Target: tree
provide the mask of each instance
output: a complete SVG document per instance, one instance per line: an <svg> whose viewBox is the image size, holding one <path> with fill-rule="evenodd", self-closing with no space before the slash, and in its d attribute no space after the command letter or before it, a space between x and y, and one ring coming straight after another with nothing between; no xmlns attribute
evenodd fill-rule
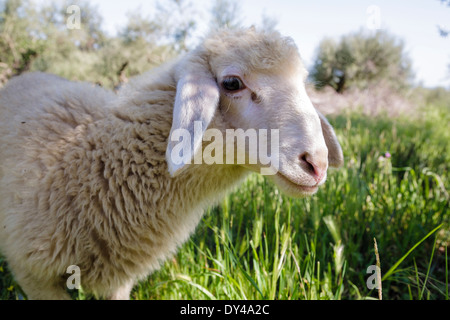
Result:
<svg viewBox="0 0 450 320"><path fill-rule="evenodd" d="M264 12L261 18L261 28L266 31L275 31L277 28L278 24L278 20L275 18L266 14Z"/></svg>
<svg viewBox="0 0 450 320"><path fill-rule="evenodd" d="M158 4L157 9L158 13L156 19L160 25L164 26L164 34L162 38L166 41L161 44L170 44L179 53L187 51L190 47L190 43L191 37L197 26L196 20L200 20L196 5L192 1L186 0L169 0Z"/></svg>
<svg viewBox="0 0 450 320"><path fill-rule="evenodd" d="M240 10L239 4L233 0L215 0L211 10L210 30L213 30L221 28L231 28L229 29L237 28L241 26Z"/></svg>
<svg viewBox="0 0 450 320"><path fill-rule="evenodd" d="M450 30L446 29L446 28L439 25L438 24L438 29L439 33L442 37L446 37L450 34ZM450 7L450 0L439 0L441 3Z"/></svg>
<svg viewBox="0 0 450 320"><path fill-rule="evenodd" d="M137 11L128 14L128 22L119 32L118 36L113 38L109 39L105 46L100 49L97 55L100 57L92 68L101 76L99 78L103 79L102 84L106 86L116 88L120 87L122 83L127 82L128 78L145 72L173 57L177 54L174 43L168 39L167 32L165 25L161 24L152 17L144 17ZM166 38L166 41L161 41L162 38Z"/></svg>
<svg viewBox="0 0 450 320"><path fill-rule="evenodd" d="M373 34L368 34L361 32L345 35L337 42L331 39L324 39L319 45L316 58L313 66L310 75L316 86L319 89L330 86L340 93L352 87L361 88L366 88L370 85L382 81L386 82L395 89L400 89L407 86L412 78L411 62L404 52L404 47L403 42L383 31L378 31Z"/></svg>
<svg viewBox="0 0 450 320"><path fill-rule="evenodd" d="M36 12L31 4L25 0L7 0L0 2L0 87L11 77L21 73L29 69L32 62L42 52L43 43L40 38L30 39L30 25L36 16Z"/></svg>
<svg viewBox="0 0 450 320"><path fill-rule="evenodd" d="M439 25L438 24L438 29L440 36L441 36L445 38L450 34L450 30L443 27ZM441 3L445 5L446 4L449 8L450 6L450 0L440 0ZM448 70L448 75L450 78L450 64L447 66Z"/></svg>
<svg viewBox="0 0 450 320"><path fill-rule="evenodd" d="M127 43L138 42L140 41L148 43L155 43L158 38L162 36L162 26L150 17L146 16L142 16L140 9L135 10L135 11L127 13L128 21L124 28L121 29L119 33L119 37L123 39Z"/></svg>
<svg viewBox="0 0 450 320"><path fill-rule="evenodd" d="M39 6L35 5L35 2L28 0L5 0L0 3L0 86L13 76L29 70L34 71L38 70L57 74L71 79L86 80L94 80L89 69L92 63L98 58L96 53L105 43L106 37L100 27L102 19L96 8L83 1L78 1L78 5L81 9L81 27L77 30L70 30L67 26L67 7L71 4L67 2L48 2Z"/></svg>
<svg viewBox="0 0 450 320"><path fill-rule="evenodd" d="M153 16L143 16L139 9L128 14L128 19L127 23L120 31L118 37L109 40L109 44L99 53L103 57L97 66L98 69L102 70L102 74L109 79L109 83L118 77L118 82L113 83L113 87L118 87L122 82L126 82L128 77L142 73L160 64L182 52L186 51L188 47L187 43L192 32L195 28L195 9L190 2L183 0L172 0L163 4L159 3ZM111 74L110 70L117 70L117 74Z"/></svg>
<svg viewBox="0 0 450 320"><path fill-rule="evenodd" d="M80 17L80 26L73 29L68 26L69 21L71 14L66 11L72 5L72 1L67 0L65 1L57 1L47 2L41 5L36 9L37 13L37 22L32 24L30 37L43 39L44 46L42 51L32 64L31 70L38 71L42 71L59 75L72 80L76 80L96 82L103 82L96 70L92 70L93 67L101 58L98 53L108 44L108 38L102 29L102 17L96 7L91 5L85 0L76 1L76 5L79 9Z"/></svg>

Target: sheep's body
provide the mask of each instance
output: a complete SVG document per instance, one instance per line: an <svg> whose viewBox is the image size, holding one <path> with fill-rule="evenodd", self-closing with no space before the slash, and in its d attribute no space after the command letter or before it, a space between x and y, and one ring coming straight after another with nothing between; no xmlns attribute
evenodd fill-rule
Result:
<svg viewBox="0 0 450 320"><path fill-rule="evenodd" d="M280 128L280 171L273 178L283 191L296 196L313 194L325 180L327 165L338 166L342 163L342 152L331 127L315 110L306 95L303 81L306 74L295 46L277 33L267 34L250 31L222 32L206 40L199 48L177 61L136 78L116 95L101 88L40 73L28 74L11 80L0 93L0 250L5 256L17 280L29 298L59 299L70 297L66 292L67 267L75 265L80 268L81 283L84 289L108 298L127 298L134 283L154 270L185 241L194 230L206 207L216 203L251 170L258 171L258 165L216 164L177 164L171 156L174 144L170 138L174 129L183 128L193 133L194 119L223 133L229 128ZM224 79L240 79L242 86L236 90L226 90ZM194 137L194 147L185 154L194 155L203 141Z"/></svg>
<svg viewBox="0 0 450 320"><path fill-rule="evenodd" d="M68 265L78 265L81 270L81 280L84 288L105 297L113 297L119 287L131 287L131 282L146 275L153 270L184 241L194 229L202 215L204 208L220 198L228 188L245 176L246 169L236 167L212 166L196 166L186 176L170 179L165 160L167 140L171 126L172 110L167 106L173 104L176 82L170 82L170 72L163 72L167 78L160 83L142 76L138 84L142 89L131 95L133 103L124 97L125 106L117 105L114 95L100 88L69 81L45 74L29 74L11 81L0 97L1 114L0 187L0 225L4 228L0 234L0 247L7 258L16 278L30 298L61 298L66 296L64 289ZM52 283L56 279L62 283Z"/></svg>

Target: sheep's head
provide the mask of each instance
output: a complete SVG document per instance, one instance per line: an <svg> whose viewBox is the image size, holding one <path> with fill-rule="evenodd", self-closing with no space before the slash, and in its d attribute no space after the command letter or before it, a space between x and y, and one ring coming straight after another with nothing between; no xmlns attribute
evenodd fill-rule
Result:
<svg viewBox="0 0 450 320"><path fill-rule="evenodd" d="M307 74L295 45L289 38L282 37L277 33L262 33L252 29L243 31L223 31L208 38L194 52L190 54L178 65L177 74L178 81L173 123L167 153L170 174L176 175L203 149L206 129L217 133L221 133L224 140L222 158L225 164L230 164L230 150L234 162L251 170L261 172L265 171L284 192L292 196L301 196L315 193L320 185L324 183L328 166L340 167L343 162L342 151L332 128L324 117L315 110L305 91L305 81ZM243 129L238 131L250 140L256 136L257 141L251 141L239 149L235 139L227 139L230 129ZM190 138L183 137L181 144L176 147L180 137L172 134L180 128L190 133ZM173 158L175 147L176 153L182 150L184 160L176 162ZM272 161L269 170L267 162L262 161L261 151L266 160L269 153ZM246 161L237 163L239 151L244 153ZM209 133L207 140L212 140Z"/></svg>

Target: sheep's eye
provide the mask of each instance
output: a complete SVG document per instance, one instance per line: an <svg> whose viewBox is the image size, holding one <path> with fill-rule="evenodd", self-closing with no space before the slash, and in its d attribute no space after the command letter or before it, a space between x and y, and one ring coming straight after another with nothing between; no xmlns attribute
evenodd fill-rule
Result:
<svg viewBox="0 0 450 320"><path fill-rule="evenodd" d="M245 87L240 78L233 76L232 76L224 79L222 83L223 88L229 91L238 91L244 89Z"/></svg>

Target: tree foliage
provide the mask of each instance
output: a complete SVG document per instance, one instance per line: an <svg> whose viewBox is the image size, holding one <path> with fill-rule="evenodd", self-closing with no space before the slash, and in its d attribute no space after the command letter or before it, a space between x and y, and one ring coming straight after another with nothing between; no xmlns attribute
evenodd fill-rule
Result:
<svg viewBox="0 0 450 320"><path fill-rule="evenodd" d="M215 0L211 11L211 15L210 28L214 30L220 28L238 28L242 24L241 20L239 3L235 1L221 0Z"/></svg>
<svg viewBox="0 0 450 320"><path fill-rule="evenodd" d="M33 19L35 18L34 12L27 10L23 5L23 0L9 0L0 3L1 8L0 15L0 84L4 82L13 75L28 70L33 59L42 49L42 41L37 37L31 41L27 29L30 22L28 18Z"/></svg>
<svg viewBox="0 0 450 320"><path fill-rule="evenodd" d="M320 44L318 48L315 60L311 73L311 77L318 89L330 86L340 93L352 87L361 88L366 88L373 84L378 83L382 81L387 83L395 89L401 89L407 86L412 78L412 74L411 63L405 52L403 42L383 31L378 31L373 34L367 34L363 32L358 32L343 36L338 42L332 39L324 39Z"/></svg>
<svg viewBox="0 0 450 320"><path fill-rule="evenodd" d="M450 34L450 30L445 27L438 25L438 29L440 36L445 37L446 37ZM450 7L450 0L439 0L441 3L442 4L447 6Z"/></svg>
<svg viewBox="0 0 450 320"><path fill-rule="evenodd" d="M180 52L186 50L186 40L194 26L194 16L181 17L181 13L189 5L183 0L173 0L160 5L153 16L144 16L138 11L128 12L128 21L115 36L107 35L102 28L102 17L97 8L85 0L75 1L81 13L80 28L71 29L67 27L68 14L67 9L74 1L61 1L45 2L39 6L30 0L0 0L0 87L11 77L26 71L42 71L56 74L74 80L91 81L110 88L118 87L130 77L150 69L173 57ZM178 19L176 24L174 18Z"/></svg>

